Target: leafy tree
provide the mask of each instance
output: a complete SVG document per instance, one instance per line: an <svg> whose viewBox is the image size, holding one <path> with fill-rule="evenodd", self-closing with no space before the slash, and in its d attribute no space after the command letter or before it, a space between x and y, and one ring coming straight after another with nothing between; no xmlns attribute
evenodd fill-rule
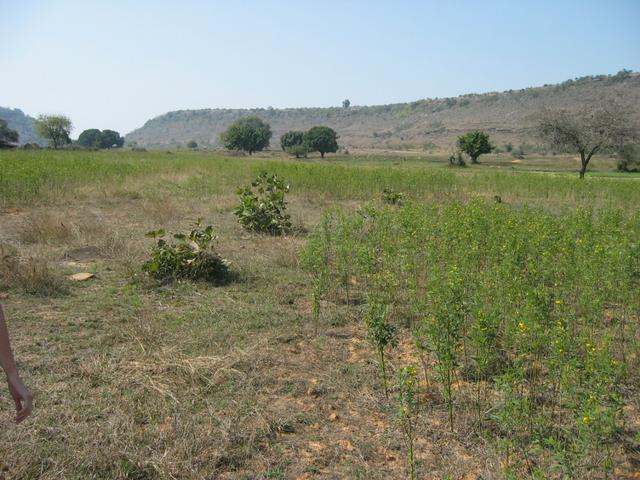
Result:
<svg viewBox="0 0 640 480"><path fill-rule="evenodd" d="M304 138L305 132L301 131L289 131L282 135L280 141L282 150L287 152L293 155L298 158L302 155L306 156L308 152L308 148L304 144Z"/></svg>
<svg viewBox="0 0 640 480"><path fill-rule="evenodd" d="M101 138L100 147L108 149L113 147L118 148L122 147L124 144L124 139L117 131L106 129L101 132Z"/></svg>
<svg viewBox="0 0 640 480"><path fill-rule="evenodd" d="M615 103L610 102L585 107L575 112L558 109L545 109L539 115L537 127L538 135L552 147L561 151L579 153L581 159L580 178L584 178L589 163L593 155L598 152L609 149L621 149L624 144L635 137L635 130L628 112Z"/></svg>
<svg viewBox="0 0 640 480"><path fill-rule="evenodd" d="M343 99L342 106L343 108L347 109L349 108L351 103L349 99L345 99L344 101Z"/></svg>
<svg viewBox="0 0 640 480"><path fill-rule="evenodd" d="M489 135L481 131L476 130L476 131L469 132L457 138L457 142L458 148L463 152L469 155L473 164L477 164L480 155L489 153L495 148L489 141Z"/></svg>
<svg viewBox="0 0 640 480"><path fill-rule="evenodd" d="M190 149L194 149L198 148L198 145L196 141L194 140L190 140L186 143L186 147Z"/></svg>
<svg viewBox="0 0 640 480"><path fill-rule="evenodd" d="M0 149L11 148L15 146L19 139L19 135L17 131L12 129L8 128L6 120L0 118Z"/></svg>
<svg viewBox="0 0 640 480"><path fill-rule="evenodd" d="M123 146L124 142L124 138L116 131L106 129L102 131L95 129L87 129L80 134L77 141L78 144L84 147L91 148L101 148L106 149L115 147L118 148Z"/></svg>
<svg viewBox="0 0 640 480"><path fill-rule="evenodd" d="M97 129L87 129L82 132L79 136L77 142L80 145L87 148L100 148L101 144L101 131Z"/></svg>
<svg viewBox="0 0 640 480"><path fill-rule="evenodd" d="M338 137L335 131L329 127L323 126L314 126L304 134L304 144L308 147L309 151L319 151L323 159L325 153L335 153L338 148L337 139Z"/></svg>
<svg viewBox="0 0 640 480"><path fill-rule="evenodd" d="M230 150L240 150L247 151L250 155L256 151L260 151L269 146L269 142L272 135L270 126L259 118L254 116L249 116L240 119L231 124L221 136L221 140L225 147Z"/></svg>
<svg viewBox="0 0 640 480"><path fill-rule="evenodd" d="M55 149L56 149L60 146L71 143L71 140L69 135L72 129L72 122L68 117L61 115L40 115L34 122L34 127L39 135L49 140Z"/></svg>

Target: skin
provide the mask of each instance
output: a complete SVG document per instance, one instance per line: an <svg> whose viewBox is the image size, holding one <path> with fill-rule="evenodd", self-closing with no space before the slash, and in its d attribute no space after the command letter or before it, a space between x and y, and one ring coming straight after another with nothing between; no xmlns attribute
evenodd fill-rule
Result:
<svg viewBox="0 0 640 480"><path fill-rule="evenodd" d="M9 339L8 330L6 326L2 305L0 305L0 364L6 375L10 394L15 403L16 411L15 422L19 424L27 418L32 412L32 395L22 382L19 376L11 348Z"/></svg>

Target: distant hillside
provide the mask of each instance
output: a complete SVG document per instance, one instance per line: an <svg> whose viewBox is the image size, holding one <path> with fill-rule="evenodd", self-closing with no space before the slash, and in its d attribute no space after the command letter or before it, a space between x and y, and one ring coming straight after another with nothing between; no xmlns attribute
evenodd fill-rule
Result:
<svg viewBox="0 0 640 480"><path fill-rule="evenodd" d="M0 119L6 120L9 128L16 130L19 134L19 142L21 145L27 143L37 143L43 146L48 144L48 142L37 134L33 126L34 118L31 117L25 114L19 109L13 109L0 107Z"/></svg>
<svg viewBox="0 0 640 480"><path fill-rule="evenodd" d="M533 120L530 115L545 107L557 107L573 109L602 97L613 98L633 109L635 116L640 120L640 74L622 70L619 74L584 77L554 85L481 94L468 94L453 98L419 100L415 102L377 106L354 106L347 108L228 109L185 110L170 112L150 120L142 127L127 134L126 140L146 147L165 147L184 143L192 139L202 146L219 147L219 135L233 120L246 115L256 115L269 122L274 133L270 148L279 148L279 137L286 131L294 129L303 130L315 125L327 125L338 131L340 145L349 148L412 149L445 149L454 143L456 137L467 130L478 128L487 131L495 144L502 145L508 142L517 145L524 143L537 143L532 133Z"/></svg>

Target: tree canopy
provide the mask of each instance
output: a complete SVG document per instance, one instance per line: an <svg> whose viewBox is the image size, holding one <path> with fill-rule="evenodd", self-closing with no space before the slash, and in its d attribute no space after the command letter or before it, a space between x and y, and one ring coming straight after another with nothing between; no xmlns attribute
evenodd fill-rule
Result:
<svg viewBox="0 0 640 480"><path fill-rule="evenodd" d="M39 135L50 141L54 148L71 143L70 134L72 128L72 122L68 117L61 115L40 115L34 122L34 126Z"/></svg>
<svg viewBox="0 0 640 480"><path fill-rule="evenodd" d="M308 148L304 144L304 138L305 132L301 131L288 131L281 136L280 141L281 146L282 150L298 158L302 155L306 157L306 155L308 152Z"/></svg>
<svg viewBox="0 0 640 480"><path fill-rule="evenodd" d="M270 125L259 118L254 116L248 116L237 120L230 125L222 134L220 138L226 149L233 150L242 150L248 152L250 156L254 151L260 151L269 146L269 142L272 135Z"/></svg>
<svg viewBox="0 0 640 480"><path fill-rule="evenodd" d="M593 155L604 150L615 150L620 151L626 143L634 139L637 134L628 112L614 102L609 102L583 107L580 111L571 112L560 109L545 109L539 115L537 127L538 135L551 146L561 151L578 153L581 158L580 178L584 178L589 163Z"/></svg>
<svg viewBox="0 0 640 480"><path fill-rule="evenodd" d="M12 129L8 128L6 120L0 118L0 149L7 148L11 148L15 146L19 140L19 135L17 131Z"/></svg>
<svg viewBox="0 0 640 480"><path fill-rule="evenodd" d="M124 138L116 131L106 129L102 131L95 129L86 129L79 136L77 142L80 145L87 148L101 148L99 149L117 148L122 147L124 143Z"/></svg>
<svg viewBox="0 0 640 480"><path fill-rule="evenodd" d="M311 151L319 151L323 159L325 153L335 153L338 148L337 139L338 137L335 131L329 127L323 126L314 126L304 134L304 145Z"/></svg>
<svg viewBox="0 0 640 480"><path fill-rule="evenodd" d="M457 145L460 150L468 155L471 159L473 164L477 164L480 155L490 153L495 147L489 142L489 135L481 131L477 130L475 131L469 132L457 138Z"/></svg>

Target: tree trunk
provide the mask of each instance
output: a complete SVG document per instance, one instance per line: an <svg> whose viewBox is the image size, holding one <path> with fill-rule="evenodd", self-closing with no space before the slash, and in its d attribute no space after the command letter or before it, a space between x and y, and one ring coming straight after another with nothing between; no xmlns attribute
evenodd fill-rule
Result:
<svg viewBox="0 0 640 480"><path fill-rule="evenodd" d="M579 178L582 179L584 178L588 164L590 158L586 158L584 152L581 152L581 167L579 173Z"/></svg>
<svg viewBox="0 0 640 480"><path fill-rule="evenodd" d="M321 155L322 160L324 157L324 153L326 152L321 152L320 151Z"/></svg>
<svg viewBox="0 0 640 480"><path fill-rule="evenodd" d="M479 164L478 159L478 157L471 157L472 164Z"/></svg>

